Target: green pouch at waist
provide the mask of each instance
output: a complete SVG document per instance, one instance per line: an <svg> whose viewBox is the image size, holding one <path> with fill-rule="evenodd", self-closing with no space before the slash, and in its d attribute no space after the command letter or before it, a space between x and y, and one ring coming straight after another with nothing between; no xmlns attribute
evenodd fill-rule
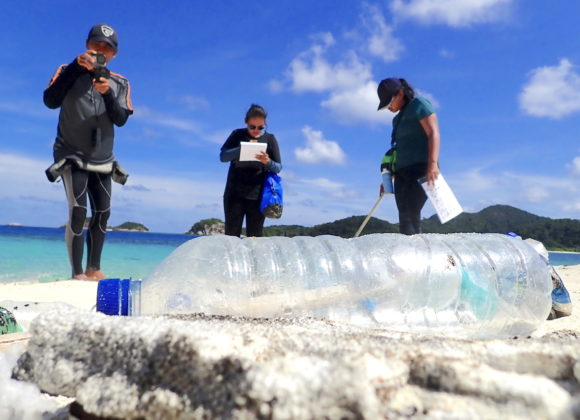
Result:
<svg viewBox="0 0 580 420"><path fill-rule="evenodd" d="M380 171L382 172L385 168L389 173L394 173L396 168L396 150L393 146L393 148L389 149L384 155L381 161Z"/></svg>

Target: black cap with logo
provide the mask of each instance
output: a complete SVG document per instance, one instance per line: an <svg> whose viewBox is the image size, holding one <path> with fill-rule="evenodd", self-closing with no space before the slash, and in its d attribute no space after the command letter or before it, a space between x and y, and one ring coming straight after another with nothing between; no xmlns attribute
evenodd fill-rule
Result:
<svg viewBox="0 0 580 420"><path fill-rule="evenodd" d="M118 50L118 37L116 32L111 26L104 24L97 24L92 27L88 35L87 41L100 42L105 42L108 44L116 51Z"/></svg>
<svg viewBox="0 0 580 420"><path fill-rule="evenodd" d="M378 110L387 106L390 102L393 96L398 93L402 86L400 79L396 78L389 78L381 81L378 87L377 92L380 102L378 108Z"/></svg>

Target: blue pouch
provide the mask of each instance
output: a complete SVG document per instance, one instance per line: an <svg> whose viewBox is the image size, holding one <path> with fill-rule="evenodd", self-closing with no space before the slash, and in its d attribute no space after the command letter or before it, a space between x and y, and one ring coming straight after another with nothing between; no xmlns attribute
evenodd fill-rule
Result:
<svg viewBox="0 0 580 420"><path fill-rule="evenodd" d="M281 183L281 178L273 172L267 172L263 188L260 210L264 215L265 217L278 219L282 216L283 206L283 189Z"/></svg>

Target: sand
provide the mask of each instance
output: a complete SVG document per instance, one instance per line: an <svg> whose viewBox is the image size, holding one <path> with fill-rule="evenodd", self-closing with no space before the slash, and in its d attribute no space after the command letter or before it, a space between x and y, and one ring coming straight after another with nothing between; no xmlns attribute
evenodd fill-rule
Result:
<svg viewBox="0 0 580 420"><path fill-rule="evenodd" d="M0 302L4 301L29 302L61 302L69 304L79 309L90 310L95 306L97 289L98 282L91 281L71 280L63 280L59 281L42 283L12 283L0 284Z"/></svg>
<svg viewBox="0 0 580 420"><path fill-rule="evenodd" d="M533 337L541 337L554 332L566 330L580 332L580 265L576 265L572 266L561 266L556 268L557 271L561 276L573 302L573 310L571 316L561 318L549 321L545 321L533 334Z"/></svg>

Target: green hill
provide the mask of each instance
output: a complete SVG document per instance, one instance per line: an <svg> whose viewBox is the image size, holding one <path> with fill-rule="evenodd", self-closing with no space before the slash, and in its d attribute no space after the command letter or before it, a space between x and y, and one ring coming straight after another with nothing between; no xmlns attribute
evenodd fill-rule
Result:
<svg viewBox="0 0 580 420"><path fill-rule="evenodd" d="M515 232L525 238L533 238L543 242L547 248L580 252L580 220L572 219L554 219L538 216L511 206L503 205L495 205L486 208L476 213L464 213L442 226L436 215L423 220L422 225L424 233L453 233L466 232L489 233L500 233ZM352 216L340 220L308 227L297 225L280 225L268 226L264 228L264 236L308 236L333 235L348 238L353 237L365 218L364 216ZM188 233L205 234L223 234L223 222L218 219L207 219L196 223ZM362 234L381 233L398 233L398 225L376 218L371 218Z"/></svg>
<svg viewBox="0 0 580 420"><path fill-rule="evenodd" d="M451 233L466 232L489 233L504 233L521 229L521 227L552 220L551 219L534 215L514 207L503 205L495 205L486 208L477 213L463 213L447 223L442 225L436 215L422 221L423 232L434 233Z"/></svg>
<svg viewBox="0 0 580 420"><path fill-rule="evenodd" d="M425 233L457 233L461 232L498 233L516 232L525 238L530 237L543 242L547 248L574 251L580 251L580 220L572 219L552 219L535 215L517 208L505 205L495 205L486 208L476 213L464 213L446 224L442 225L436 215L423 220L422 226ZM364 219L364 216L353 216L347 218L309 227L294 225L287 226L283 225L265 227L265 236L295 236L299 235L314 236L326 234L352 238ZM372 217L362 234L398 232L398 224L394 224Z"/></svg>

